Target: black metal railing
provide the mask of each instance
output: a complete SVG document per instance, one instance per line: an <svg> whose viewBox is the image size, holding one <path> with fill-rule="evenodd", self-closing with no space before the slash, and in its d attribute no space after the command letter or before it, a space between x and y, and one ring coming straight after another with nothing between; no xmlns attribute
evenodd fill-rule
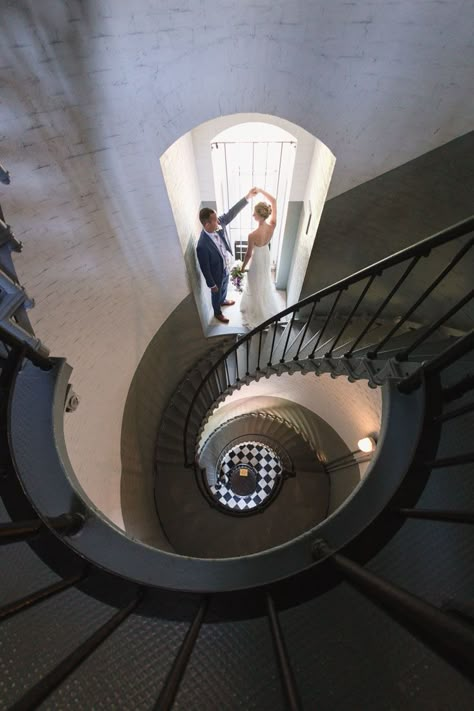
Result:
<svg viewBox="0 0 474 711"><path fill-rule="evenodd" d="M418 637L429 647L471 680L474 668L474 630L464 623L419 597L381 577L342 554L332 550L326 541L319 539L314 542L313 553L315 560L327 559L332 566L350 583L399 622L412 634Z"/></svg>
<svg viewBox="0 0 474 711"><path fill-rule="evenodd" d="M245 348L246 377L250 375L249 352L255 342L256 359L255 373L259 373L263 367L271 368L274 364L273 359L279 343L283 346L278 355L279 363L283 364L288 353L291 349L291 360L298 361L303 350L311 349L306 358L314 359L318 350L324 349L322 356L328 358L335 357L333 351L347 348L347 343L339 344L351 320L355 317L373 285L379 284L388 270L394 267L407 264L404 271L359 333L351 337L349 348L336 356L349 361L357 356L357 349L362 340L385 310L423 257L428 257L433 251L474 231L474 215L452 226L357 272L309 296L268 319L259 326L243 336L220 357L202 380L193 397L185 420L183 446L185 465L192 466L194 459L195 436L197 432L190 433L190 422L198 399L203 389L211 379L215 380L221 395L231 385L241 380L242 374L233 370L234 378L230 374L230 363L238 362L237 355L240 349ZM401 327L420 307L468 253L474 244L474 237L470 237L460 248L456 254L415 300L393 327L366 355L374 360L383 355L382 350L399 331ZM418 333L412 344L399 349L406 357L423 344L434 330L442 325L473 298L473 291L461 295L452 308L439 318L422 334ZM337 331L328 349L324 337L334 319L341 296L354 286L363 284L362 291L355 299L355 304L349 307L349 314L343 314L344 324ZM272 342L266 357L266 363L262 363L264 349L263 340L265 332ZM421 383L420 374L411 379L405 388L416 387ZM323 300L333 297L328 309L321 307ZM321 319L314 334L310 328L317 318ZM285 327L277 340L277 329L280 324ZM303 316L309 310L309 316Z"/></svg>
<svg viewBox="0 0 474 711"><path fill-rule="evenodd" d="M15 542L19 542L33 539L40 535L48 534L52 531L66 535L74 535L80 530L84 523L84 516L79 513L68 513L57 517L43 520L39 518L27 521L19 521L0 524L0 545L6 545Z"/></svg>
<svg viewBox="0 0 474 711"><path fill-rule="evenodd" d="M30 689L16 702L10 707L10 711L33 711L56 689L64 682L66 678L78 668L80 664L88 658L132 613L141 601L142 597L140 592L131 602L116 613L105 623L64 659L36 684Z"/></svg>
<svg viewBox="0 0 474 711"><path fill-rule="evenodd" d="M408 631L417 636L466 676L471 677L474 666L474 633L471 626L373 573L329 546L325 540L316 540L312 550L315 562L325 559L348 581L405 626ZM298 358L318 303L326 296L336 296L325 322L312 342L313 357L323 340L323 333L334 313L335 307L343 290L367 277L369 281L326 355L331 355L372 284L389 267L407 260L417 261L431 249L467 233L474 228L474 217L458 225L358 273L364 275L354 281L355 275L314 295L277 315L244 337L221 357L204 379L193 399L186 422L186 435L193 406L205 382L216 372L217 380L224 375L229 378L228 357L236 358L238 348L245 344L247 371L249 376L249 350L252 337L258 337L257 368L261 367L262 340L265 327L282 321L286 315L292 314L283 341L283 361L290 345L291 329L295 324L296 316L304 307L311 306L311 316L303 324L297 338L302 339L293 358ZM136 610L142 599L141 590L137 595L18 700L11 708L17 711L36 708ZM171 709L206 615L208 598L203 598L171 668L155 709ZM0 525L0 543L14 543L53 531L66 535L73 535L79 531L84 519L81 514L66 514L55 519L14 522ZM299 709L301 704L273 597L265 592L266 607L283 691L288 708ZM474 348L474 335L471 331L399 383L400 392L409 393L423 382L438 377L444 369L455 363ZM88 574L86 570L0 608L0 619L6 619L80 582ZM426 519L429 526L434 521L459 525L473 524L473 512L410 508L401 506L389 513L402 518ZM474 452L433 459L425 464L432 468L454 466L474 461ZM432 420L439 425L473 411L470 403L437 415ZM468 377L445 391L445 401L450 402L473 386ZM23 344L22 356L49 368L49 360ZM270 364L276 340L276 327L271 337ZM243 377L236 366L237 379Z"/></svg>

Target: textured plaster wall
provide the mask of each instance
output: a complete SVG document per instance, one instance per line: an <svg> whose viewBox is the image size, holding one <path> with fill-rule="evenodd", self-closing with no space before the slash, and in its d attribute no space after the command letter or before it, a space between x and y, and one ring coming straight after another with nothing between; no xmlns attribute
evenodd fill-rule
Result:
<svg viewBox="0 0 474 711"><path fill-rule="evenodd" d="M202 228L198 218L199 210L202 203L202 194L199 175L196 169L196 161L192 133L188 132L174 143L161 157L160 162L173 214L186 268L187 282L193 293L199 312L200 319L204 330L208 324L212 311L211 301L208 290L198 264L196 253L196 244Z"/></svg>
<svg viewBox="0 0 474 711"><path fill-rule="evenodd" d="M183 253L185 253L190 239L195 243L200 226L198 218L199 207L202 199L201 195L191 134L187 133L173 144L162 156L160 162L163 173L177 231Z"/></svg>
<svg viewBox="0 0 474 711"><path fill-rule="evenodd" d="M314 147L308 178L303 200L303 209L299 225L292 261L290 268L287 287L287 305L295 303L299 300L321 216L328 191L335 164L335 157L320 141L316 141Z"/></svg>
<svg viewBox="0 0 474 711"><path fill-rule="evenodd" d="M0 188L1 208L26 248L16 261L21 280L37 301L31 318L38 334L56 355L65 355L74 367L73 382L82 399L79 410L67 418L66 431L72 462L88 495L117 523L121 523L118 483L120 476L120 425L127 391L142 353L162 323L188 293L184 260L158 158L178 139L199 125L217 117L249 112L279 116L318 137L339 158L329 194L335 196L471 130L473 114L472 36L468 2L456 0L446 3L405 0L310 2L201 0L160 1L92 0L20 0L0 4L1 129L0 158L12 175L12 186Z"/></svg>

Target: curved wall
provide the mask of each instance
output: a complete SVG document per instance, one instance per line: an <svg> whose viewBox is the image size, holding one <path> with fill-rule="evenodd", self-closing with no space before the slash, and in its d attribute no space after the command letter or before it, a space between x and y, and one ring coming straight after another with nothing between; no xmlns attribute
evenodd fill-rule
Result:
<svg viewBox="0 0 474 711"><path fill-rule="evenodd" d="M371 433L379 433L381 426L383 388L370 389L365 381L361 380L351 383L343 375L334 379L328 374L317 376L310 373L302 374L296 373L292 375L285 374L253 382L236 391L222 403L218 407L207 422L202 434L202 442L206 439L212 430L228 418L255 409L258 401L258 409L271 409L277 399L300 405L314 413L328 424L342 439L349 451L357 450L357 441ZM329 448L326 453L322 442L317 444L318 449L331 459L340 455ZM360 464L360 477L365 474L367 464Z"/></svg>
<svg viewBox="0 0 474 711"><path fill-rule="evenodd" d="M279 416L292 425L301 433L310 444L314 452L326 463L348 455L351 451L336 431L321 417L313 411L302 405L282 398L267 395L244 398L238 401L222 405L212 417L212 429L229 419L252 412L261 411ZM360 481L367 468L367 462L356 464L353 459L347 466L329 474L330 486L328 509L328 515L343 503ZM206 428L206 433L212 433L211 428ZM201 446L205 443L202 439Z"/></svg>
<svg viewBox="0 0 474 711"><path fill-rule="evenodd" d="M291 121L322 140L339 159L330 194L337 195L465 132L471 128L469 47L472 35L463 15L464 2L456 0L434 11L430 3L410 4L386 2L374 9L359 3L289 3L283 0L228 4L227 0L182 0L179 4L98 0L77 2L19 0L2 4L0 50L3 71L1 161L11 171L12 185L0 191L1 208L26 248L16 262L20 279L37 302L31 318L38 335L56 355L65 355L74 368L72 381L82 400L78 411L66 419L66 436L73 466L88 496L120 526L120 429L127 391L141 356L162 323L189 292L179 241L158 159L176 139L213 117L243 112L270 114Z"/></svg>

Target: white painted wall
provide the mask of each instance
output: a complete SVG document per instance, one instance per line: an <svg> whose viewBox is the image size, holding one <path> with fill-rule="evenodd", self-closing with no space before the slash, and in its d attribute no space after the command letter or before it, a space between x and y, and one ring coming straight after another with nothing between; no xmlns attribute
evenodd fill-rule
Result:
<svg viewBox="0 0 474 711"><path fill-rule="evenodd" d="M81 398L79 410L66 419L67 440L73 464L88 496L111 518L120 524L120 425L126 393L136 367L151 337L188 291L180 243L159 163L160 156L179 138L205 122L239 113L277 116L320 138L339 159L329 195L336 195L471 130L474 114L470 6L463 0L446 3L403 0L310 2L201 0L126 1L18 0L2 4L0 44L1 87L0 161L11 171L12 186L0 186L0 204L25 250L15 258L20 278L37 302L31 318L38 334L56 355L65 355L74 367L73 383Z"/></svg>
<svg viewBox="0 0 474 711"><path fill-rule="evenodd" d="M196 244L201 228L198 217L201 200L200 188L198 178L192 138L190 132L179 139L162 155L160 162L177 231L183 253L185 253L190 241Z"/></svg>
<svg viewBox="0 0 474 711"><path fill-rule="evenodd" d="M303 198L304 207L299 226L287 283L287 305L294 304L299 300L315 239L317 230L324 206L335 164L335 157L327 147L319 141L315 139L311 163ZM309 219L311 213L310 225L307 234L306 230Z"/></svg>

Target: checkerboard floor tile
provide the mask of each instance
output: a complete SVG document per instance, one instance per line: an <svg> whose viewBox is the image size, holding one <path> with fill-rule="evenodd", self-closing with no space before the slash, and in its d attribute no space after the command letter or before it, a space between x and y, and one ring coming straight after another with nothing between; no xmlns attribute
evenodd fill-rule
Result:
<svg viewBox="0 0 474 711"><path fill-rule="evenodd" d="M220 505L235 511L249 511L263 505L274 492L277 483L282 474L282 467L278 455L268 446L255 441L246 441L233 446L225 453L220 462L218 483L210 486L212 495ZM257 484L255 492L247 496L239 496L230 489L229 482L229 474L238 464L247 464L253 467L257 474Z"/></svg>

